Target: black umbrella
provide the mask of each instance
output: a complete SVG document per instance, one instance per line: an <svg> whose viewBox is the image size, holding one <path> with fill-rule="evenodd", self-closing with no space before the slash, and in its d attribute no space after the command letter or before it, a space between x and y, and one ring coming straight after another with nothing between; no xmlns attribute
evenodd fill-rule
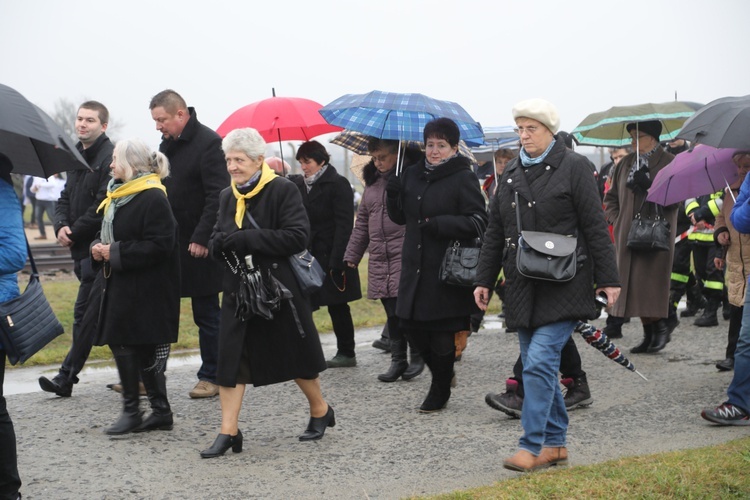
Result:
<svg viewBox="0 0 750 500"><path fill-rule="evenodd" d="M720 148L750 149L750 95L740 97L724 97L713 101L701 108L690 118L684 124L677 137L693 142Z"/></svg>
<svg viewBox="0 0 750 500"><path fill-rule="evenodd" d="M74 143L56 123L43 111L18 92L10 87L0 84L0 152L9 158L13 164L13 172L47 178L55 173L71 170L89 168L84 159L76 149Z"/></svg>

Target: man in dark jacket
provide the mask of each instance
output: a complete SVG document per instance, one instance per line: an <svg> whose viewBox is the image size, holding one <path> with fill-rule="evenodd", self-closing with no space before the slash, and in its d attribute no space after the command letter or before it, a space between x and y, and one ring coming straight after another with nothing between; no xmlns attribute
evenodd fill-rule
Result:
<svg viewBox="0 0 750 500"><path fill-rule="evenodd" d="M90 304L97 307L100 294L93 286L96 273L92 270L89 248L101 226L102 214L95 212L106 194L107 184L110 178L110 167L114 146L105 133L108 125L109 113L104 105L96 101L86 101L79 107L76 118L75 128L79 141L76 146L92 170L75 170L68 173L66 185L56 206L55 215L55 231L59 245L70 248L74 264L74 271L80 282L78 293L74 307L73 340L71 348L56 376L51 381L43 376L39 378L41 388L62 397L70 397L74 383L78 382L77 374L81 371L89 355L92 345L96 319L93 315L84 322L84 314Z"/></svg>
<svg viewBox="0 0 750 500"><path fill-rule="evenodd" d="M168 197L179 228L181 275L181 297L192 297L193 318L198 327L202 364L197 374L199 381L189 394L191 398L206 398L218 395L219 389L216 380L220 311L218 294L221 290L222 263L208 259L208 242L217 217L219 194L230 182L219 135L199 122L194 108L188 108L184 99L177 92L167 89L152 98L149 106L158 131L163 135L159 150L170 160L171 173L163 182L167 189Z"/></svg>

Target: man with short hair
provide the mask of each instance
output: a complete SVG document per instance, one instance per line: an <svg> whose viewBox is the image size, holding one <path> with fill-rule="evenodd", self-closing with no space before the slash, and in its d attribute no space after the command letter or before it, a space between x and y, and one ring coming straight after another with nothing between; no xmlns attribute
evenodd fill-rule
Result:
<svg viewBox="0 0 750 500"><path fill-rule="evenodd" d="M157 130L163 135L159 150L170 160L170 176L163 180L173 212L179 226L181 277L181 296L192 298L193 318L199 330L199 340L202 364L197 374L199 381L189 394L191 398L206 398L218 395L219 389L216 380L220 310L218 294L221 290L223 271L222 264L208 258L208 243L217 217L219 194L230 182L219 135L199 122L194 108L187 106L185 100L173 90L167 89L152 97L149 107Z"/></svg>
<svg viewBox="0 0 750 500"><path fill-rule="evenodd" d="M93 288L95 273L92 269L89 248L101 226L102 216L96 209L106 195L114 146L105 133L108 125L109 113L104 105L96 101L85 101L78 109L75 124L75 128L79 141L76 146L92 170L75 170L68 173L67 182L55 209L55 231L59 245L70 248L74 264L74 271L80 283L74 309L73 340L71 347L57 375L50 380L43 376L39 378L39 384L44 391L54 393L62 397L71 397L73 384L78 382L77 374L81 371L89 355L92 346L95 329L96 315L87 315L84 322L84 314L89 306L98 307L99 291Z"/></svg>

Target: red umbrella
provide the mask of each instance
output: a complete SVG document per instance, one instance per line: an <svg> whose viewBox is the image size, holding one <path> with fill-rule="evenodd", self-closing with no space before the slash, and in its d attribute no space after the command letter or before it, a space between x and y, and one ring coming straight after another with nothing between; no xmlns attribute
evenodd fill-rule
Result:
<svg viewBox="0 0 750 500"><path fill-rule="evenodd" d="M274 96L245 106L232 113L218 128L217 132L222 138L234 129L250 127L255 129L259 132L266 142L297 140L305 141L322 134L341 131L342 128L328 124L318 111L323 105L308 99L292 97L276 97L274 91Z"/></svg>

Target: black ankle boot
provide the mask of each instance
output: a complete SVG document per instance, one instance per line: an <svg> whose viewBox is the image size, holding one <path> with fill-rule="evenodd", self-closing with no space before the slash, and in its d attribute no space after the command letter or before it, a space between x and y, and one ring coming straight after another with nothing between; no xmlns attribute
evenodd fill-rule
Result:
<svg viewBox="0 0 750 500"><path fill-rule="evenodd" d="M110 427L105 430L105 433L109 435L119 435L131 432L137 428L142 424L142 413L139 409L139 364L138 357L134 354L115 354L115 359L123 389L122 391L123 401L123 410L118 420Z"/></svg>
<svg viewBox="0 0 750 500"><path fill-rule="evenodd" d="M406 370L402 376L403 380L410 380L420 375L424 370L425 366L425 362L421 354L417 349L410 345L410 362Z"/></svg>
<svg viewBox="0 0 750 500"><path fill-rule="evenodd" d="M660 319L655 323L653 323L652 336L652 340L647 349L647 353L653 353L661 351L666 346L669 341L669 330L664 319Z"/></svg>
<svg viewBox="0 0 750 500"><path fill-rule="evenodd" d="M406 359L406 343L404 339L397 339L393 335L390 342L391 350L391 365L386 373L378 375L378 380L385 382L394 382L400 378L408 368L408 363Z"/></svg>
<svg viewBox="0 0 750 500"><path fill-rule="evenodd" d="M451 384L455 374L453 368L455 357L455 353L451 353L446 355L432 355L431 372L432 370L432 382L427 396L418 411L422 413L430 413L442 410L446 405L451 395Z"/></svg>
<svg viewBox="0 0 750 500"><path fill-rule="evenodd" d="M73 382L60 372L59 374L52 378L51 380L46 377L42 376L39 379L39 385L43 391L53 393L60 397L70 397L72 393Z"/></svg>
<svg viewBox="0 0 750 500"><path fill-rule="evenodd" d="M646 353L652 341L653 331L653 324L648 324L643 326L644 335L640 344L630 349L630 353Z"/></svg>
<svg viewBox="0 0 750 500"><path fill-rule="evenodd" d="M164 371L156 371L156 369L147 369L141 371L141 377L143 381L152 410L152 412L134 432L142 432L154 430L173 430L173 415L167 398L166 379Z"/></svg>
<svg viewBox="0 0 750 500"><path fill-rule="evenodd" d="M299 441L305 441L318 440L322 438L327 427L334 427L336 423L335 420L335 416L333 408L329 404L327 413L322 417L311 417L307 428L303 434L299 436Z"/></svg>
<svg viewBox="0 0 750 500"><path fill-rule="evenodd" d="M238 433L234 436L230 436L229 434L219 434L211 447L200 452L201 458L212 458L224 455L227 450L231 448L234 453L239 453L242 451L243 441L243 437L241 432L238 428Z"/></svg>

